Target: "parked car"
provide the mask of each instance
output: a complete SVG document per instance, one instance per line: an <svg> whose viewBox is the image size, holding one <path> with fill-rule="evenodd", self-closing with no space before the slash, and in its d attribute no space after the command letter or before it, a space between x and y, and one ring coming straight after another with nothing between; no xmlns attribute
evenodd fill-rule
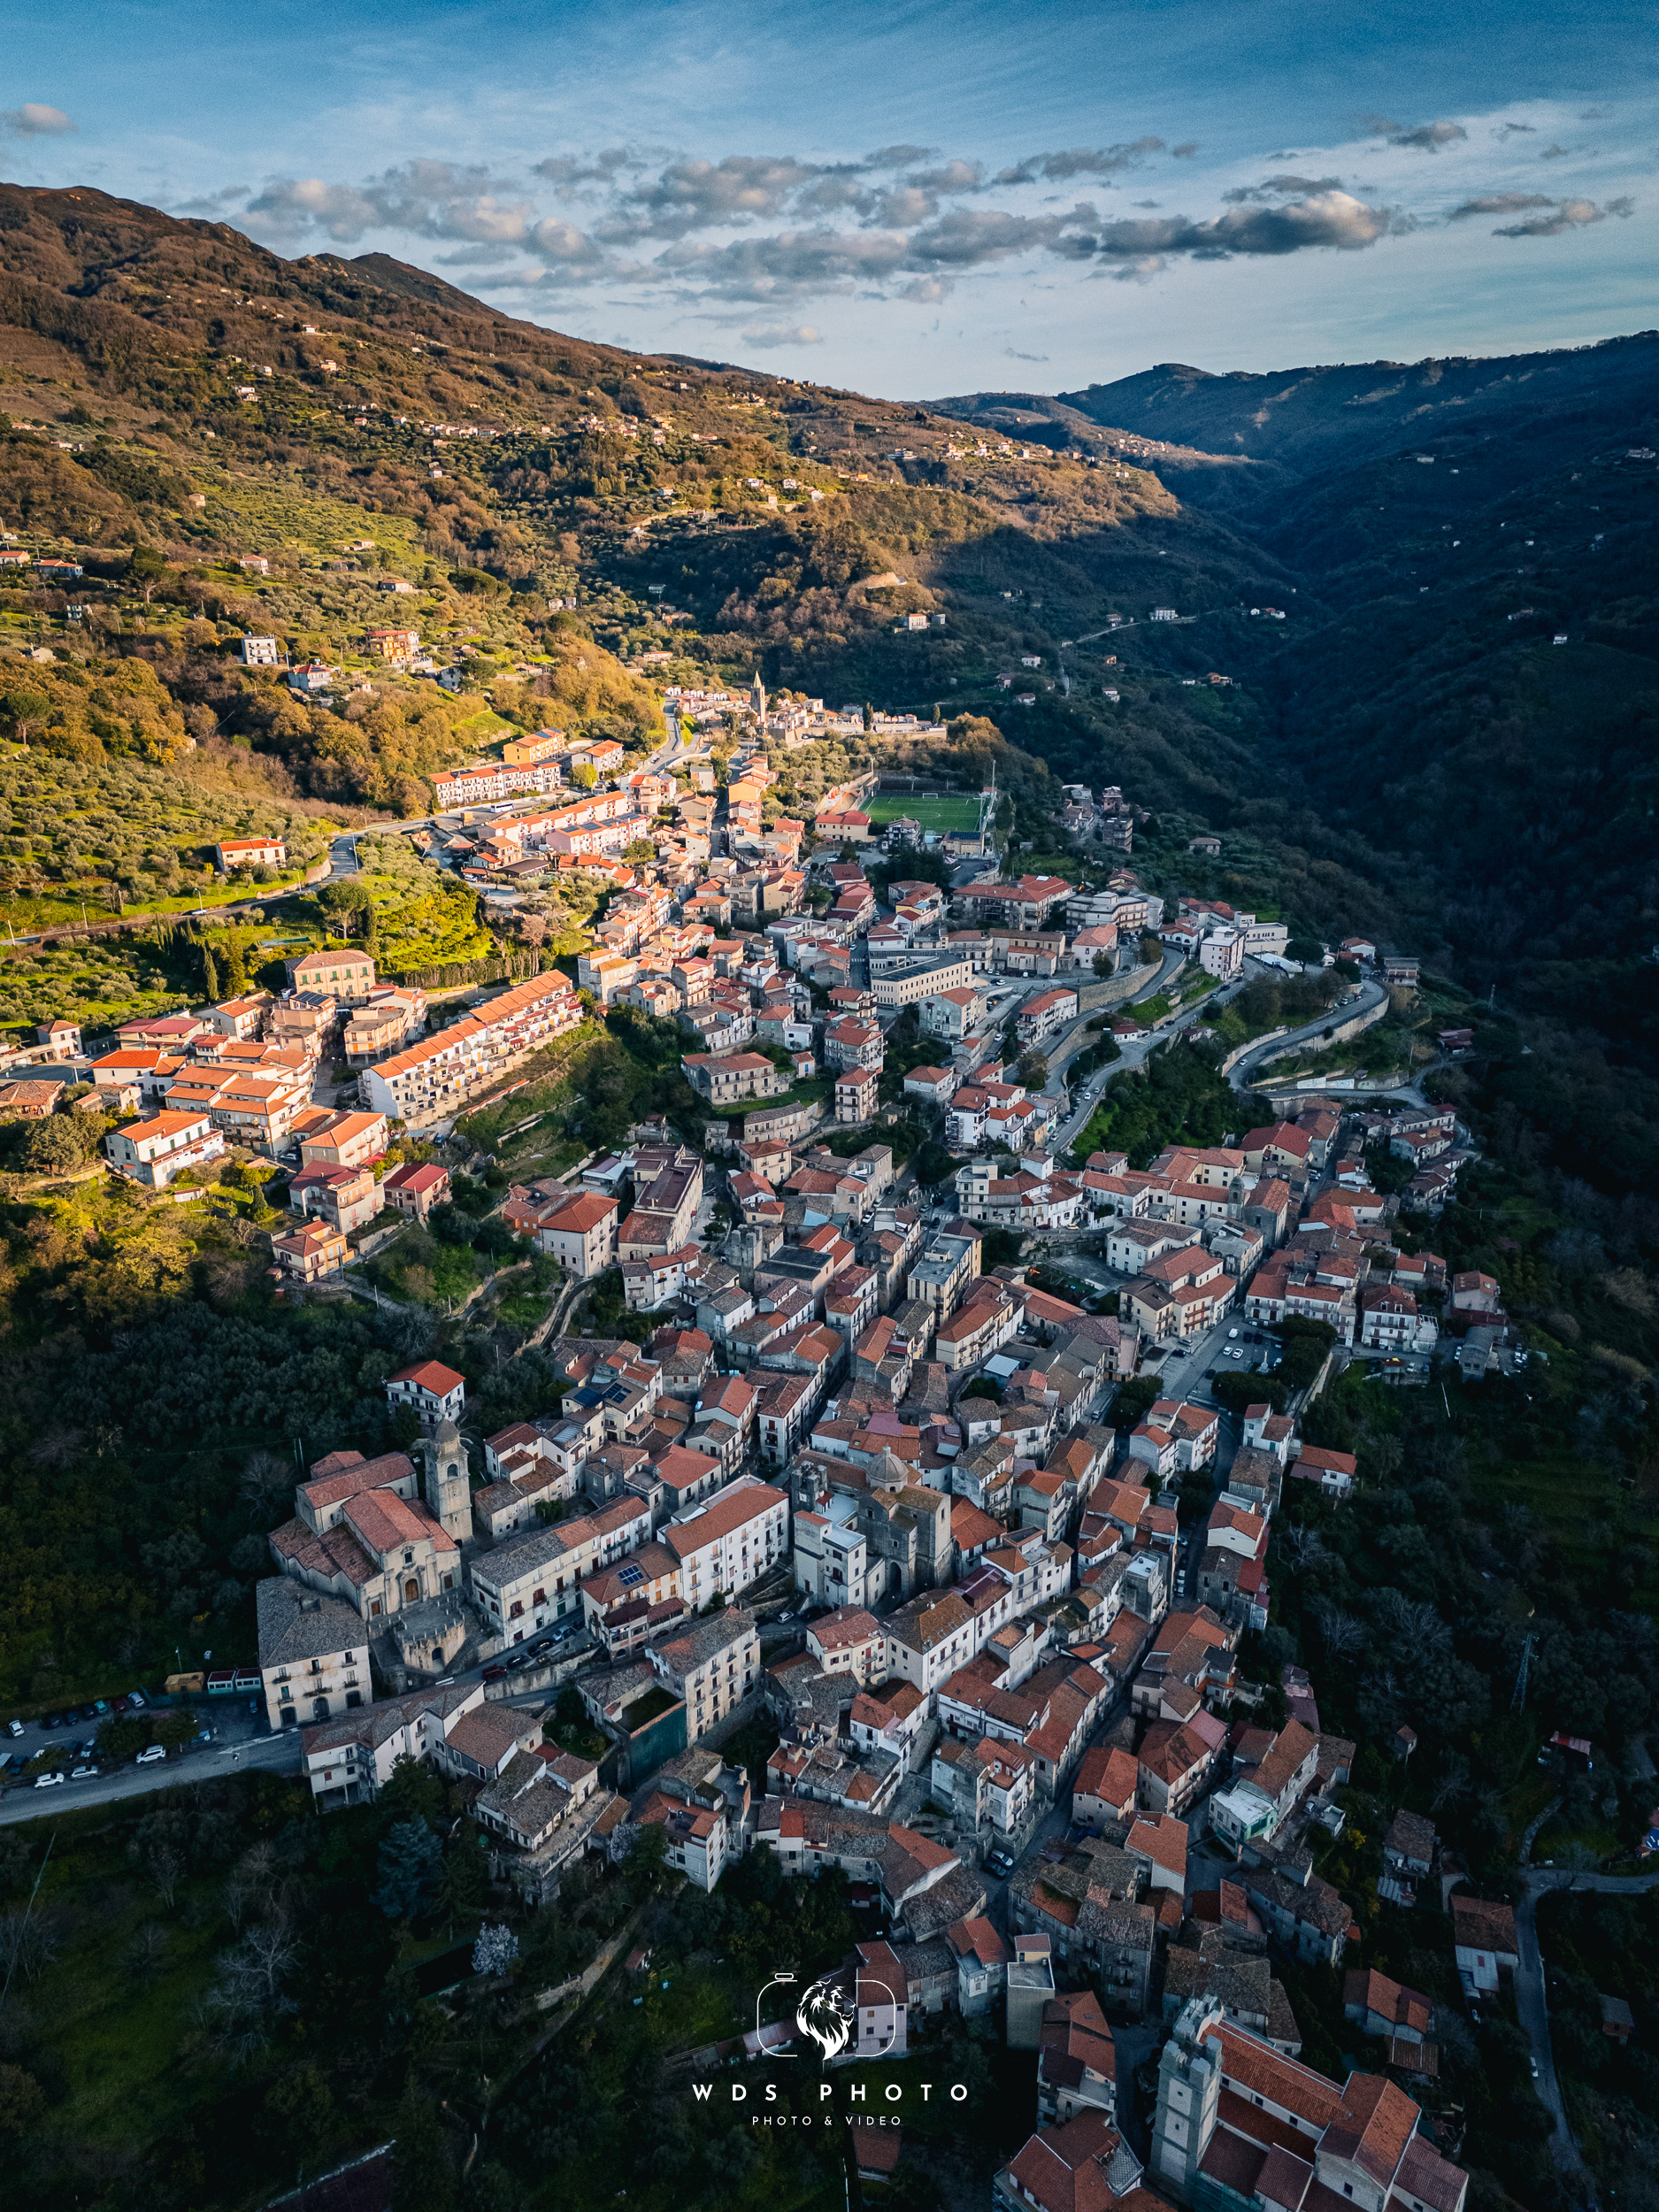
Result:
<svg viewBox="0 0 1659 2212"><path fill-rule="evenodd" d="M521 1671L530 1663L531 1654L527 1651L519 1651L511 1655L506 1662L506 1667L509 1671Z"/></svg>
<svg viewBox="0 0 1659 2212"><path fill-rule="evenodd" d="M81 1763L73 1768L70 1779L95 1778L99 1775L100 1770L96 1764Z"/></svg>
<svg viewBox="0 0 1659 2212"><path fill-rule="evenodd" d="M108 1717L111 1708L106 1701L97 1700L93 1702L91 1709L94 1718L102 1719Z"/></svg>
<svg viewBox="0 0 1659 2212"><path fill-rule="evenodd" d="M1007 1851L999 1847L987 1852L985 1865L997 1878L1004 1878L1013 1871L1016 1862Z"/></svg>
<svg viewBox="0 0 1659 2212"><path fill-rule="evenodd" d="M27 1754L12 1754L4 1762L4 1770L15 1778L21 1778L28 1763Z"/></svg>
<svg viewBox="0 0 1659 2212"><path fill-rule="evenodd" d="M34 1786L37 1789L62 1785L66 1778L61 1770L55 1769L42 1772L35 1777Z"/></svg>
<svg viewBox="0 0 1659 2212"><path fill-rule="evenodd" d="M41 1717L40 1724L43 1731L54 1730L65 1724L65 1716L60 1713L48 1713Z"/></svg>
<svg viewBox="0 0 1659 2212"><path fill-rule="evenodd" d="M165 1760L166 1755L165 1747L153 1743L136 1755L134 1765L142 1766Z"/></svg>
<svg viewBox="0 0 1659 2212"><path fill-rule="evenodd" d="M126 1702L127 1707L133 1709L143 1709L148 1702L142 1692L135 1690L127 1694Z"/></svg>
<svg viewBox="0 0 1659 2212"><path fill-rule="evenodd" d="M7 1723L7 1733L13 1738L20 1737L24 1732L23 1725L21 1722L14 1718Z"/></svg>
<svg viewBox="0 0 1659 2212"><path fill-rule="evenodd" d="M504 1678L507 1672L506 1665L495 1663L482 1669L481 1679L488 1682Z"/></svg>

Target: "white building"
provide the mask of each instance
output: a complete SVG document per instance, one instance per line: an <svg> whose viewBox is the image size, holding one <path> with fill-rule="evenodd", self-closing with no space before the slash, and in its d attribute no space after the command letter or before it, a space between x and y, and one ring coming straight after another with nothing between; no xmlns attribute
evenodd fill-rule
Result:
<svg viewBox="0 0 1659 2212"><path fill-rule="evenodd" d="M787 1495L753 1477L744 1477L671 1520L661 1532L663 1540L680 1562L684 1595L690 1609L699 1610L717 1594L735 1595L788 1555L789 1510Z"/></svg>

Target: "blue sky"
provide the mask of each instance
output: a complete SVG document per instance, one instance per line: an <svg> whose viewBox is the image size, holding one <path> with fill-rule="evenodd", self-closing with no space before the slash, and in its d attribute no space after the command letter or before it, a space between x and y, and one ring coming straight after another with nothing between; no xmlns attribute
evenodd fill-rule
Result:
<svg viewBox="0 0 1659 2212"><path fill-rule="evenodd" d="M1574 344L1651 324L1659 188L1659 92L1635 58L1651 50L1651 13L1628 3L1292 6L1287 0L1143 0L1143 4L869 5L869 0L528 6L489 0L173 6L96 0L66 38L59 18L12 4L0 50L0 166L17 182L81 184L230 222L281 253L388 251L511 311L594 339L726 359L902 397L988 388L1067 388L1177 358L1217 370Z"/></svg>

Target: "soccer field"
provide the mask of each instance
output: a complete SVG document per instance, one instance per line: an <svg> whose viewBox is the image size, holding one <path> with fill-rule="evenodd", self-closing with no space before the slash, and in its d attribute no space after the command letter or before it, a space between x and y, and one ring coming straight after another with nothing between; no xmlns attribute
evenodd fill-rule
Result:
<svg viewBox="0 0 1659 2212"><path fill-rule="evenodd" d="M874 824L885 825L904 816L918 822L925 831L972 833L978 828L979 803L972 795L929 796L888 793L864 802L862 809Z"/></svg>

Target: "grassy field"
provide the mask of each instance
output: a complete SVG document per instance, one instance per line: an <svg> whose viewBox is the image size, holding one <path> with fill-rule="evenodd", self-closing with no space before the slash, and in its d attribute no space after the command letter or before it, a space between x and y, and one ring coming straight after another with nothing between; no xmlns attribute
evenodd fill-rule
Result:
<svg viewBox="0 0 1659 2212"><path fill-rule="evenodd" d="M861 809L873 823L884 825L903 817L914 820L926 831L972 833L979 827L979 800L972 795L928 796L899 794L879 795L864 802Z"/></svg>

